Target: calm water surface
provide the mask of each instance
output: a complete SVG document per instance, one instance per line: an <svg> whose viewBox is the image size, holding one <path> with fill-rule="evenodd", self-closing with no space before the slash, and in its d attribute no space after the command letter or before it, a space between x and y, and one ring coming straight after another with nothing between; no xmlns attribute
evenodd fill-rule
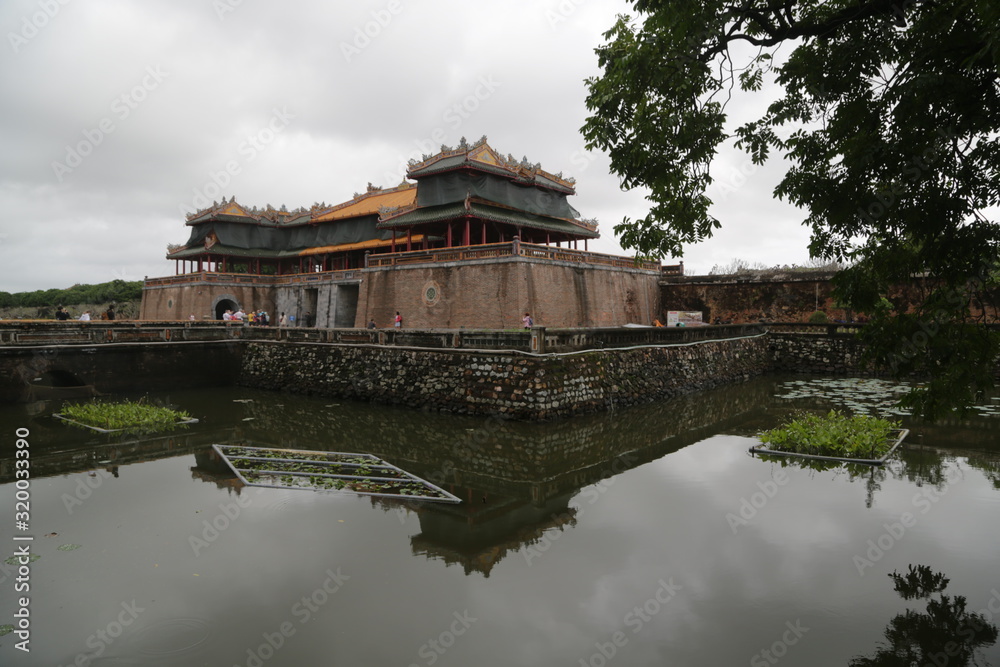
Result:
<svg viewBox="0 0 1000 667"><path fill-rule="evenodd" d="M30 564L31 654L15 650L16 634L0 637L1 665L481 666L622 665L1000 665L996 628L1000 618L1000 416L989 413L931 427L915 425L900 456L883 470L815 470L752 459L753 434L782 420L792 407L825 407L821 399L777 399L779 378L766 379L638 409L545 424L520 424L237 389L189 391L149 397L189 411L203 421L177 436L140 439L90 435L52 420L53 403L0 408L0 556L14 554L14 430L30 429L32 551L42 557ZM456 492L462 505L412 504L340 494L241 487L211 451L213 442L373 453ZM11 623L17 607L14 568L0 564L0 625Z"/></svg>

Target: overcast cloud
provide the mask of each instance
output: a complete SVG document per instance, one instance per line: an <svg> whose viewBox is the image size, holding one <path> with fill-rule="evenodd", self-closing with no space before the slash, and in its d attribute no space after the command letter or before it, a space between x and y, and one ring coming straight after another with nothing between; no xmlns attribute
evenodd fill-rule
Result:
<svg viewBox="0 0 1000 667"><path fill-rule="evenodd" d="M398 185L407 159L486 134L493 148L540 163L547 170L576 178L578 194L570 200L584 217L599 219L602 238L589 249L623 255L611 228L625 216L639 218L649 209L641 191L622 192L604 154L585 152L579 129L586 118L584 78L597 74L595 49L617 14L631 10L625 2L556 0L487 2L411 0L341 3L247 0L9 0L0 5L3 32L0 175L0 290L14 292L173 274L173 264L164 259L167 244L186 241L183 212L225 195L250 206L336 204L373 185ZM714 239L686 250L686 271L703 273L736 257L769 264L807 261L807 230L800 225L803 213L771 200L775 168L753 170L744 154L723 153L713 173L726 188L715 188L716 213L725 227Z"/></svg>

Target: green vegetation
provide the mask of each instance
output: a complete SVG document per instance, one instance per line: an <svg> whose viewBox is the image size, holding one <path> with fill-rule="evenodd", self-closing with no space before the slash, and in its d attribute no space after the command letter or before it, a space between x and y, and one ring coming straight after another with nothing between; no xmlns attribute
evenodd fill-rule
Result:
<svg viewBox="0 0 1000 667"><path fill-rule="evenodd" d="M900 378L916 372L930 377L928 384L911 392L904 404L928 419L951 414L952 406L968 407L994 386L993 368L1000 349L1000 332L980 326L1000 318L1000 228L996 216L1000 185L1000 4L994 0L943 0L939 2L898 2L887 0L663 0L632 0L635 16L620 15L596 50L600 74L587 80L589 117L582 129L589 150L604 150L624 189L642 188L650 203L648 215L636 220L626 218L613 228L623 247L651 257L682 257L685 245L709 239L722 224L713 214L712 186L734 189L715 157L724 145L744 151L754 166L775 158L784 174L773 196L803 210L803 223L811 227L810 257L847 265L834 278L835 298L843 307L870 318L861 335L872 363ZM892 296L912 292L913 299ZM886 296L897 301L885 308Z"/></svg>
<svg viewBox="0 0 1000 667"><path fill-rule="evenodd" d="M808 322L812 324L825 324L829 322L828 316L825 312L821 311L816 311L808 318Z"/></svg>
<svg viewBox="0 0 1000 667"><path fill-rule="evenodd" d="M137 402L128 401L115 403L98 401L64 406L61 415L85 425L110 430L162 431L175 429L180 421L191 419L188 413L148 404L141 400Z"/></svg>
<svg viewBox="0 0 1000 667"><path fill-rule="evenodd" d="M862 415L848 416L832 410L824 416L809 414L793 419L782 426L759 434L760 440L772 450L802 454L863 459L878 459L885 455L893 446L892 433L899 428L899 424L883 419Z"/></svg>
<svg viewBox="0 0 1000 667"><path fill-rule="evenodd" d="M85 304L102 304L114 302L136 301L141 299L143 281L124 281L119 279L95 285L77 284L65 289L54 289L15 293L0 292L0 308L33 307L51 307L54 313L55 307Z"/></svg>

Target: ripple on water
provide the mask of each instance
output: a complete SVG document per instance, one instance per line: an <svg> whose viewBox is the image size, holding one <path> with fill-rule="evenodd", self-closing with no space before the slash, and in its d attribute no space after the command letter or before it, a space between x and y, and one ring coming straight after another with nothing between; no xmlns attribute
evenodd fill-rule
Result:
<svg viewBox="0 0 1000 667"><path fill-rule="evenodd" d="M140 653L151 656L163 656L174 655L191 650L205 642L211 635L209 622L203 619L188 617L168 619L154 622L136 631L133 640Z"/></svg>

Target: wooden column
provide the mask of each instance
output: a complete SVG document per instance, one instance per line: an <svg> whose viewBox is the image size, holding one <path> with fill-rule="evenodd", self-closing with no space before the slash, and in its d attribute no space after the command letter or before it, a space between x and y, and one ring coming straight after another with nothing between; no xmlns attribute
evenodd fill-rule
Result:
<svg viewBox="0 0 1000 667"><path fill-rule="evenodd" d="M463 245L468 247L471 243L471 222L470 218L466 217L465 221L465 225L463 241Z"/></svg>
<svg viewBox="0 0 1000 667"><path fill-rule="evenodd" d="M411 251L412 249L412 228L407 228L407 251Z"/></svg>
<svg viewBox="0 0 1000 667"><path fill-rule="evenodd" d="M486 223L484 220L482 223L482 239L481 243L485 245L487 242L487 228Z"/></svg>
<svg viewBox="0 0 1000 667"><path fill-rule="evenodd" d="M446 243L447 247L451 248L453 244L452 225L450 221L445 224L447 224L446 239Z"/></svg>

